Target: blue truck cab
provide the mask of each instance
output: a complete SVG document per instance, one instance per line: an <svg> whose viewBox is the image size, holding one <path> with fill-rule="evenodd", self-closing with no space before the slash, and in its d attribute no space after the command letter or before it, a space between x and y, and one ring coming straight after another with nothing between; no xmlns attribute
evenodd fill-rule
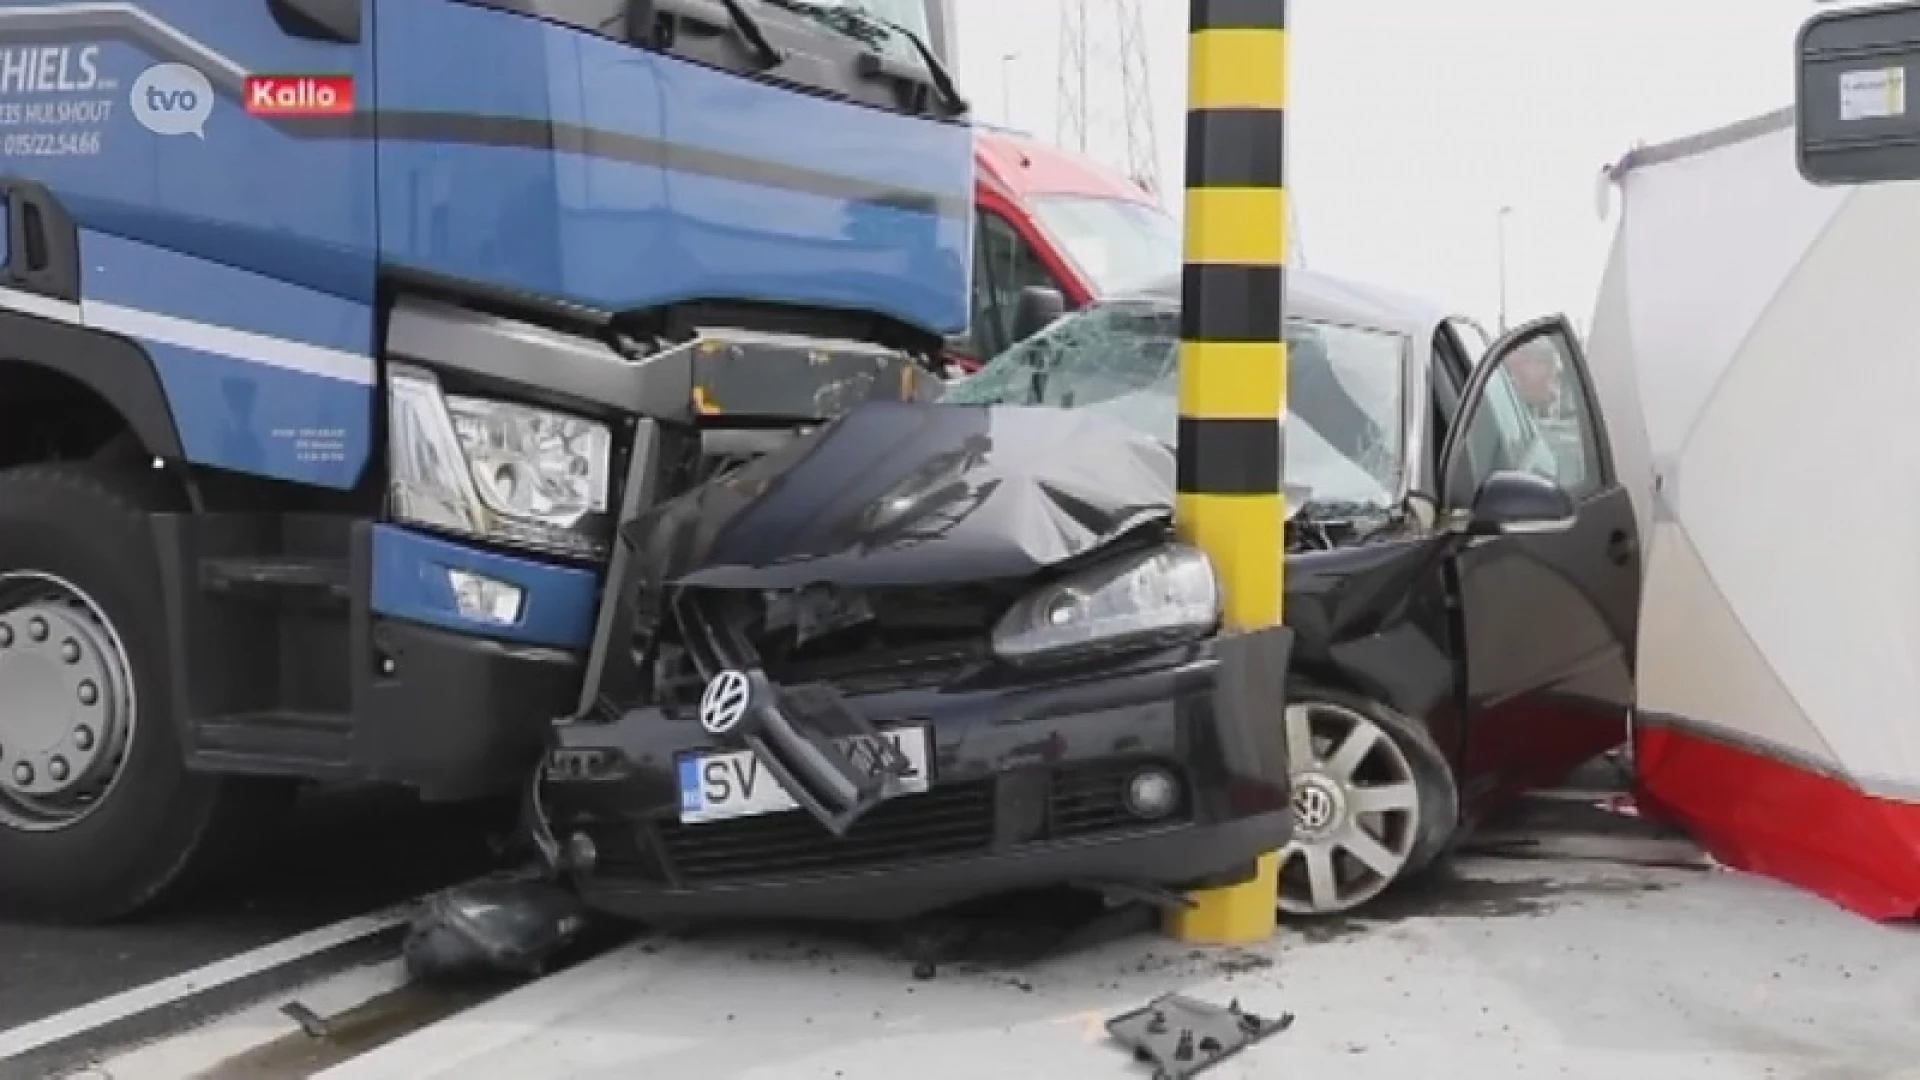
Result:
<svg viewBox="0 0 1920 1080"><path fill-rule="evenodd" d="M651 361L780 340L931 364L968 319L973 163L968 111L940 61L953 33L944 3L908 10L807 0L142 0L115 4L0 1L0 845L0 908L88 922L131 914L192 881L304 782L394 783L441 801L513 791L540 757L551 720L574 711L636 418L658 408L705 407L698 368Z"/></svg>

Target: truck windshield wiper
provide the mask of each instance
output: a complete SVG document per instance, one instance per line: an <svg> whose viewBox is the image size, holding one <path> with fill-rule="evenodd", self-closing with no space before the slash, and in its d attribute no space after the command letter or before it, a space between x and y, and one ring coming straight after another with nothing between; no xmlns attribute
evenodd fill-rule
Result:
<svg viewBox="0 0 1920 1080"><path fill-rule="evenodd" d="M766 35L758 21L739 0L633 0L629 17L631 26L644 26L650 36L656 14L664 14L707 26L723 29L732 29L748 47L763 69L778 67L787 57Z"/></svg>
<svg viewBox="0 0 1920 1080"><path fill-rule="evenodd" d="M920 35L896 23L873 16L882 25L905 38L914 48L925 65L934 87L951 116L970 112L971 105L960 92L955 81L930 47Z"/></svg>

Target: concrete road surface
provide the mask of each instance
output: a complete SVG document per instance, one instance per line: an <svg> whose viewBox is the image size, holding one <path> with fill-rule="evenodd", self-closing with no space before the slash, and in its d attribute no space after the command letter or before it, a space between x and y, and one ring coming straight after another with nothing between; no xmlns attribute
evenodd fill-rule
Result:
<svg viewBox="0 0 1920 1080"><path fill-rule="evenodd" d="M231 876L231 881L169 911L133 924L105 928L57 929L0 922L0 1032L339 920L372 911L481 872L489 861L487 830L510 818L494 807L422 807L405 798L365 793L331 793L306 799L283 840Z"/></svg>
<svg viewBox="0 0 1920 1080"><path fill-rule="evenodd" d="M1103 1035L1103 1019L1171 990L1296 1017L1293 1027L1207 1074L1207 1080L1329 1075L1351 1080L1658 1077L1662 1080L1920 1079L1920 1026L1910 1021L1920 990L1920 944L1909 930L1872 924L1783 886L1725 871L1612 864L1584 859L1470 857L1452 879L1361 920L1293 927L1262 947L1202 953L1152 938L1123 942L1022 971L958 967L919 981L896 958L830 938L789 933L721 933L640 941L460 1014L320 1074L323 1080L519 1080L682 1075L734 1080L1143 1077Z"/></svg>
<svg viewBox="0 0 1920 1080"><path fill-rule="evenodd" d="M278 984L184 1019L146 1001L151 1031L102 1037L92 1015L114 999L0 1033L0 1077L136 1080L505 1080L686 1075L738 1080L1146 1077L1104 1033L1105 1020L1170 991L1295 1018L1292 1027L1206 1074L1206 1080L1335 1075L1348 1080L1655 1077L1659 1080L1920 1080L1920 1030L1907 1019L1920 994L1920 946L1910 929L1875 925L1781 885L1712 867L1689 843L1563 795L1481 836L1449 872L1370 908L1366 918L1286 924L1277 940L1250 949L1194 950L1145 933L1033 961L1003 912L985 923L833 932L803 928L721 929L609 939L577 965L529 983L453 989L409 983L388 939L319 973L283 963ZM362 862L392 893L345 893L359 906L426 887L396 875L434 847L395 834L385 848L393 861ZM346 879L378 814L336 836L340 861L303 879L315 890ZM934 969L912 962L968 925L974 934ZM293 946L280 941L230 961L264 965ZM91 961L71 953L38 969L50 980ZM178 990L162 982L120 996L169 1002ZM292 939L366 933L364 917ZM1052 908L1018 907L1027 930L1046 930ZM30 982L0 968L9 993ZM259 926L284 930L268 904ZM211 921L200 932L235 947Z"/></svg>

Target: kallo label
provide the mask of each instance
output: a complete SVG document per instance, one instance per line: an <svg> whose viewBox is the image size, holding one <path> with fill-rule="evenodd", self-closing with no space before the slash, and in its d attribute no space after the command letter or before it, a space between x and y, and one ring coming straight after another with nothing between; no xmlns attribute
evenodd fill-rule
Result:
<svg viewBox="0 0 1920 1080"><path fill-rule="evenodd" d="M244 90L245 107L250 114L277 116L324 116L350 114L354 109L352 80L350 76L286 75L259 75L246 78Z"/></svg>

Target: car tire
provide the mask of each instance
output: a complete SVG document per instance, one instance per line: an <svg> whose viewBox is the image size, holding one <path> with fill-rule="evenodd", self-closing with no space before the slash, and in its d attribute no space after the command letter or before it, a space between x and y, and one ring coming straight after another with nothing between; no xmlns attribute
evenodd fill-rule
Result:
<svg viewBox="0 0 1920 1080"><path fill-rule="evenodd" d="M1459 820L1459 796L1451 764L1424 725L1364 696L1328 688L1302 687L1291 690L1285 719L1292 774L1295 838L1282 854L1278 903L1283 916L1348 915L1432 867L1447 849Z"/></svg>
<svg viewBox="0 0 1920 1080"><path fill-rule="evenodd" d="M286 784L197 775L186 769L172 705L167 622L150 514L176 506L179 495L169 477L142 466L58 463L0 471L0 910L12 916L65 923L99 923L134 914L184 889L269 822L290 793Z"/></svg>

